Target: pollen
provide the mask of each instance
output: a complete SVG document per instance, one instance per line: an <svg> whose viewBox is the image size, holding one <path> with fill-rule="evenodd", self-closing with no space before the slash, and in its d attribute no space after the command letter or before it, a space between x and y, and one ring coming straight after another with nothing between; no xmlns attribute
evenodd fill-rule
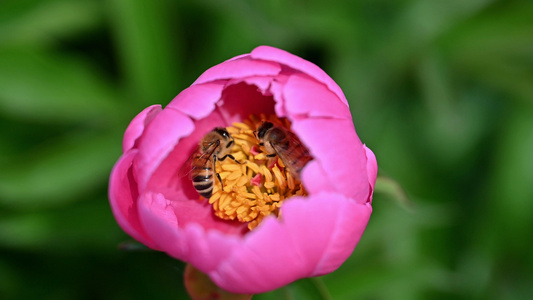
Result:
<svg viewBox="0 0 533 300"><path fill-rule="evenodd" d="M280 208L285 200L293 196L306 196L307 194L301 182L290 173L285 167L282 160L277 157L267 157L265 148L259 144L254 132L262 121L267 121L290 128L290 122L285 119L280 119L275 116L266 116L262 115L258 117L253 116L243 121L226 128L234 140L234 145L230 153L236 160L228 159L217 162L215 169L221 179L222 185L217 178L214 188L213 193L209 201L213 208L216 216L225 220L236 220L248 224L248 228L252 230L259 225L264 218L270 215L279 216Z"/></svg>

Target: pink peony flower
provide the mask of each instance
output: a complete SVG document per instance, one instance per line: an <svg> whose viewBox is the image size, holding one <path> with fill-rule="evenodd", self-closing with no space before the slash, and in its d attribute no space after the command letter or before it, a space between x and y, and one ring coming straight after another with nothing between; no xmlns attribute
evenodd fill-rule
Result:
<svg viewBox="0 0 533 300"><path fill-rule="evenodd" d="M377 174L376 156L360 141L355 131L347 101L338 85L321 69L308 61L276 48L261 46L246 54L228 60L207 70L188 88L183 91L163 109L158 105L148 107L132 120L124 135L123 154L111 172L109 192L111 206L118 223L126 233L147 246L189 263L209 276L219 287L234 293L259 293L276 289L300 278L324 275L335 270L350 256L363 233L372 212L371 201ZM216 218L208 201L198 201L199 196L188 179L178 176L178 172L204 135L215 127L223 127L261 113L272 114L289 119L292 123L292 130L308 148L314 159L303 169L301 179L308 193L306 197L295 196L283 202L279 219L274 216L266 217L258 227L251 231L242 223Z"/></svg>

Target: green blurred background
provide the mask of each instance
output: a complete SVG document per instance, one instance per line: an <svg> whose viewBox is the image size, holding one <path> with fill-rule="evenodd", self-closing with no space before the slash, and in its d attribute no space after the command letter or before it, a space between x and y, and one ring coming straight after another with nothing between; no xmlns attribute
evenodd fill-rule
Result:
<svg viewBox="0 0 533 300"><path fill-rule="evenodd" d="M337 81L349 100L359 136L376 153L383 178L374 199L374 212L364 236L353 255L339 270L322 278L302 280L284 289L257 296L253 299L471 299L533 299L532 217L533 209L533 1L446 0L276 1L214 0L182 1L118 0L0 0L0 299L187 299L182 282L183 264L160 253L145 251L119 251L117 245L129 239L114 221L107 199L107 183L110 170L121 153L121 137L129 121L146 106L159 103L164 105L209 67L264 44L282 48L317 63Z"/></svg>

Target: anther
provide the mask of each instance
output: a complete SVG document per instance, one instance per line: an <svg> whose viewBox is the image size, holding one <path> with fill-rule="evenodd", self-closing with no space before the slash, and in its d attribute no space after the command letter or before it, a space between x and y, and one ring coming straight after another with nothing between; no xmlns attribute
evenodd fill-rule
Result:
<svg viewBox="0 0 533 300"><path fill-rule="evenodd" d="M224 157L217 159L215 166L218 179L209 203L211 203L217 217L228 220L236 220L247 223L249 229L253 229L260 224L264 217L272 215L279 216L279 210L284 200L295 195L307 195L300 181L292 176L279 159L274 159L274 164L271 158L275 157L275 153L267 153L263 142L258 141L258 133L256 129L261 123L263 116L259 119L251 115L250 118L225 129L232 135L231 150ZM273 116L268 123L281 126L286 123Z"/></svg>

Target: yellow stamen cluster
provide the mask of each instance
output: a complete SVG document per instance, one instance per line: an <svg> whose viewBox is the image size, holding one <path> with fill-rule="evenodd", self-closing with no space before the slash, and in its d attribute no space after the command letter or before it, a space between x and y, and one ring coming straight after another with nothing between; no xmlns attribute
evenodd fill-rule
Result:
<svg viewBox="0 0 533 300"><path fill-rule="evenodd" d="M237 220L241 222L247 222L250 230L254 228L261 222L263 218L271 214L278 216L280 208L284 200L295 195L307 195L300 181L294 177L284 166L281 160L277 158L267 158L264 147L259 145L254 133L261 120L267 120L266 116L260 116L259 120L253 116L241 123L235 123L227 129L234 139L235 143L231 153L236 160L228 159L217 162L215 169L222 179L222 189L217 178L216 180L213 193L209 201L213 208L217 217L227 220ZM276 124L284 124L278 117L272 116L268 120ZM289 128L288 121L284 125Z"/></svg>

